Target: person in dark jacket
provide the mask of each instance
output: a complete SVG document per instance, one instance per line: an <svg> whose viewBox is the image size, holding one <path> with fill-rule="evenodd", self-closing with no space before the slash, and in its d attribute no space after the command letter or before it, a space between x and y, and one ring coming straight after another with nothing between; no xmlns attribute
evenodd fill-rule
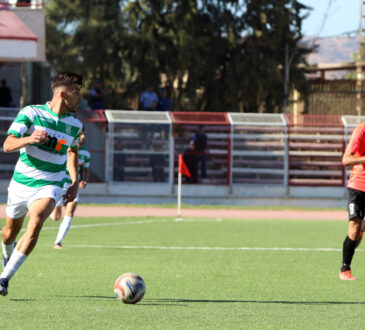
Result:
<svg viewBox="0 0 365 330"><path fill-rule="evenodd" d="M195 148L195 144L193 140L192 139L189 143L189 148L185 150L185 151L183 155L183 159L191 175L191 178L186 178L187 182L192 183L197 183L198 181L198 173L199 155L196 151Z"/></svg>

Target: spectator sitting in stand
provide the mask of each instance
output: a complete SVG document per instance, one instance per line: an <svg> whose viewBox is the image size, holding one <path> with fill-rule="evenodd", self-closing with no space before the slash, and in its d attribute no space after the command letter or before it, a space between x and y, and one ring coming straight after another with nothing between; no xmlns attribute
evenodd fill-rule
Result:
<svg viewBox="0 0 365 330"><path fill-rule="evenodd" d="M157 94L153 91L153 84L148 84L147 87L147 89L141 94L140 99L141 106L142 110L145 110L150 111L156 109L158 102L158 98Z"/></svg>
<svg viewBox="0 0 365 330"><path fill-rule="evenodd" d="M12 98L11 91L10 87L7 86L5 78L1 80L0 93L0 107L9 107L11 106Z"/></svg>
<svg viewBox="0 0 365 330"><path fill-rule="evenodd" d="M162 111L169 111L171 108L172 103L171 102L170 98L168 97L167 90L166 88L162 88L160 91L160 97L158 101L157 110Z"/></svg>
<svg viewBox="0 0 365 330"><path fill-rule="evenodd" d="M104 106L105 92L102 86L101 80L98 78L97 77L94 81L94 87L92 88L90 93L91 97L91 108L94 109L102 109L106 108Z"/></svg>

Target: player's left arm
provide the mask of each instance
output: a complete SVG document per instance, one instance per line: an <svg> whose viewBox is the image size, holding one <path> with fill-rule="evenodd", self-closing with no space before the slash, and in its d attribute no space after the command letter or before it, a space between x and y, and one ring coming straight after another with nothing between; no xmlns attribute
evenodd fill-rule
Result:
<svg viewBox="0 0 365 330"><path fill-rule="evenodd" d="M87 168L83 167L82 170L82 178L80 182L80 188L84 189L86 186L87 185L90 173L90 172L89 168Z"/></svg>
<svg viewBox="0 0 365 330"><path fill-rule="evenodd" d="M76 148L69 148L67 152L67 167L72 183L68 189L63 197L67 202L72 202L77 196L78 188L79 184L78 177L78 149Z"/></svg>

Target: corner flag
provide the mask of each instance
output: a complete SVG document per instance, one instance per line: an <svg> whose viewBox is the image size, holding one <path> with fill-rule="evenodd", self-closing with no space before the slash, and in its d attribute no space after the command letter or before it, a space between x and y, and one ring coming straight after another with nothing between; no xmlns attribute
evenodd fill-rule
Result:
<svg viewBox="0 0 365 330"><path fill-rule="evenodd" d="M182 175L184 175L190 178L191 176L191 174L183 159L183 155L181 154L179 154L178 159L178 185L177 204L177 215L179 220L181 220L181 193L182 179Z"/></svg>
<svg viewBox="0 0 365 330"><path fill-rule="evenodd" d="M182 154L179 154L179 155L178 172L190 178L191 176L190 172L183 159L183 158Z"/></svg>

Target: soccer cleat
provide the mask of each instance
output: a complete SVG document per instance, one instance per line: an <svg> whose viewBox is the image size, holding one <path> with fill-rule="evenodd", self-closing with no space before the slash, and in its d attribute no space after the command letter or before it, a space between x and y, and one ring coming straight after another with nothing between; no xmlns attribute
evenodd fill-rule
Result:
<svg viewBox="0 0 365 330"><path fill-rule="evenodd" d="M356 248L359 246L362 240L363 235L363 231L360 231L358 239L356 241Z"/></svg>
<svg viewBox="0 0 365 330"><path fill-rule="evenodd" d="M353 276L351 272L351 270L346 270L348 271L340 272L339 275L339 279L342 280L356 280L356 277Z"/></svg>
<svg viewBox="0 0 365 330"><path fill-rule="evenodd" d="M62 243L56 243L58 244L54 244L53 248L58 249L64 249L62 245L60 244Z"/></svg>
<svg viewBox="0 0 365 330"><path fill-rule="evenodd" d="M8 280L5 278L0 278L0 295L5 296L8 294Z"/></svg>

